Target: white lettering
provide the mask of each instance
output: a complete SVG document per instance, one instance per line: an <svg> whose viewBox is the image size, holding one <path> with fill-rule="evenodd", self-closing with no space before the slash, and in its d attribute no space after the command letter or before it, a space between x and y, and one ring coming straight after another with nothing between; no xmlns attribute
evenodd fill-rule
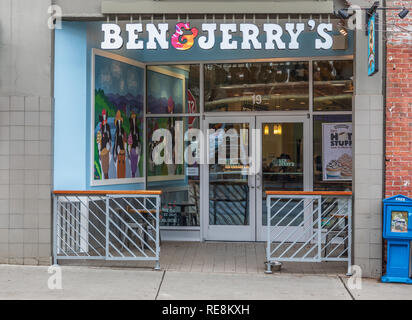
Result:
<svg viewBox="0 0 412 320"><path fill-rule="evenodd" d="M101 48L103 49L110 50L115 50L120 49L123 45L123 39L121 36L121 28L116 24L102 24L102 30L104 33L104 40L101 44Z"/></svg>
<svg viewBox="0 0 412 320"><path fill-rule="evenodd" d="M285 26L285 28L288 32L291 38L289 45L289 49L299 49L299 45L298 38L300 34L304 31L305 25L304 23L297 23L296 26L296 33L295 30L295 23L286 23Z"/></svg>
<svg viewBox="0 0 412 320"><path fill-rule="evenodd" d="M146 46L146 48L152 50L156 50L157 48L156 40L159 45L161 49L168 49L169 47L169 43L166 38L167 38L167 32L169 27L167 23L162 23L158 24L158 29L153 23L152 25L151 23L146 25L146 29L148 33L148 40Z"/></svg>
<svg viewBox="0 0 412 320"><path fill-rule="evenodd" d="M315 44L315 48L318 49L328 49L332 48L333 42L332 36L325 32L325 30L331 32L332 30L332 25L331 23L325 24L327 23L323 23L318 25L317 30L318 35L324 39L324 42L320 39L316 39Z"/></svg>
<svg viewBox="0 0 412 320"><path fill-rule="evenodd" d="M221 50L237 49L237 41L233 41L231 32L236 32L237 30L237 25L235 24L221 24L220 26L220 30L222 33L222 41L220 45Z"/></svg>
<svg viewBox="0 0 412 320"><path fill-rule="evenodd" d="M205 50L212 49L217 45L215 31L219 28L221 35L220 50L234 50L238 49L247 50L253 49L257 50L261 49L272 50L278 49L283 50L287 48L293 50L300 49L300 43L299 38L305 30L305 23L285 23L284 27L278 24L266 23L261 26L265 33L266 39L263 47L263 40L260 40L260 28L256 24L244 23L239 24L239 31L236 23L221 24L211 23L204 23L200 26L203 33L197 40L200 49ZM127 50L141 50L145 49L152 50L165 50L169 49L170 38L168 38L169 23L161 23L157 24L149 23L145 27L140 23L125 24L125 30L127 34L127 38L123 39L121 27L116 24L104 23L101 27L104 34L103 41L100 48L108 50L120 50L125 42ZM312 34L317 31L317 36L315 40L315 48L328 50L332 48L333 44L333 38L331 33L334 26L330 23L322 23L318 25L315 32L315 24L313 20L308 20L308 28ZM147 39L141 37L144 27L147 34ZM190 45L197 38L193 36ZM241 40L234 40L234 36L241 38Z"/></svg>
<svg viewBox="0 0 412 320"><path fill-rule="evenodd" d="M208 37L204 36L201 36L198 41L199 45L200 48L206 50L213 48L215 44L215 32L217 28L217 24L216 23L208 24L204 23L203 25L202 23L202 31L206 31L208 33Z"/></svg>
<svg viewBox="0 0 412 320"><path fill-rule="evenodd" d="M240 24L240 32L241 30L243 36L243 40L241 45L241 49L251 49L251 47L250 43L252 43L255 50L256 49L261 49L262 47L261 43L259 42L257 38L259 34L259 29L256 25L252 24Z"/></svg>
<svg viewBox="0 0 412 320"><path fill-rule="evenodd" d="M283 31L280 25L276 24L264 24L263 26L264 30L266 33L266 40L265 49L269 50L271 49L275 49L274 41L275 43L276 41L276 46L280 49L284 49L286 48L285 44L282 40L281 37L283 33Z"/></svg>
<svg viewBox="0 0 412 320"><path fill-rule="evenodd" d="M143 44L143 40L135 41L138 40L138 33L140 33L144 30L142 24L127 24L126 26L126 30L128 33L128 41L126 45L126 48L130 50L131 49L143 49L144 45Z"/></svg>

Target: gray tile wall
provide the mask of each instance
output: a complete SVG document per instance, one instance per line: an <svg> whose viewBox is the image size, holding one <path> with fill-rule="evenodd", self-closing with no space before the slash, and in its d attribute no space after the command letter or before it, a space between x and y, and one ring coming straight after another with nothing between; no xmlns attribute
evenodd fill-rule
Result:
<svg viewBox="0 0 412 320"><path fill-rule="evenodd" d="M47 22L49 17L48 10L52 0L0 0L0 7L0 163L0 263L21 264L51 264L51 200L52 180L51 176L52 164L52 56L52 32L48 27Z"/></svg>
<svg viewBox="0 0 412 320"><path fill-rule="evenodd" d="M52 131L51 123L52 111L51 98L34 96L1 96L0 101L0 263L21 264L51 264L51 237L52 213L51 209ZM40 136L40 131L49 132Z"/></svg>
<svg viewBox="0 0 412 320"><path fill-rule="evenodd" d="M382 90L383 74L382 76L383 62L382 45L380 47L379 61L380 71L372 76L368 76L367 68L368 48L368 40L364 30L356 31L355 48L355 92L353 108L353 121L354 143L353 153L354 165L353 178L354 206L353 214L354 218L353 250L354 264L360 266L364 277L380 278L382 271L382 229L383 167L384 156L383 152L384 134L384 110ZM370 3L366 0L360 0L355 3L362 7L370 7ZM380 45L382 42L382 31L380 37Z"/></svg>
<svg viewBox="0 0 412 320"><path fill-rule="evenodd" d="M355 166L354 171L355 175L354 194L354 263L362 268L363 276L377 278L381 276L382 266L382 216L383 172L383 96L379 95L374 96L370 95L358 95L355 97L354 124L354 135L355 139L354 148Z"/></svg>

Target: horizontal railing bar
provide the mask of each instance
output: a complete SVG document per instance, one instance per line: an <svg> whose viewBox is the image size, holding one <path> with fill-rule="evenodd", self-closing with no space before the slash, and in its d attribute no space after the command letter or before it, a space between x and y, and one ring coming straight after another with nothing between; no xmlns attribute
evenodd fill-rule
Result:
<svg viewBox="0 0 412 320"><path fill-rule="evenodd" d="M53 193L55 195L161 195L163 191L159 190L136 190L138 191L130 190L110 190L112 191L104 190L92 190L82 191L62 190L54 190Z"/></svg>
<svg viewBox="0 0 412 320"><path fill-rule="evenodd" d="M345 257L347 258L322 258L322 262L345 262L349 261L349 258Z"/></svg>
<svg viewBox="0 0 412 320"><path fill-rule="evenodd" d="M113 261L153 261L156 256L152 256L149 255L145 256L140 257L140 256L130 257L124 256L126 257L117 257L111 256L106 260Z"/></svg>
<svg viewBox="0 0 412 320"><path fill-rule="evenodd" d="M319 259L311 258L305 258L307 259L299 258L273 258L273 257L267 260L270 262L283 262L281 261L287 262L291 261L292 262L315 262L317 263L321 261Z"/></svg>
<svg viewBox="0 0 412 320"><path fill-rule="evenodd" d="M297 195L295 196L304 195L311 195L332 196L351 196L353 192L349 191L271 191L269 190L264 192L268 195Z"/></svg>
<svg viewBox="0 0 412 320"><path fill-rule="evenodd" d="M105 256L78 256L65 256L57 255L57 259L60 260L105 260Z"/></svg>

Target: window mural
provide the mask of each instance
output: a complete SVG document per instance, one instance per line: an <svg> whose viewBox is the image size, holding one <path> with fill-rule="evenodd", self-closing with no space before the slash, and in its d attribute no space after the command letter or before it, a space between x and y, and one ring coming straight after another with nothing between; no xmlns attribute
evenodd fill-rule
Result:
<svg viewBox="0 0 412 320"><path fill-rule="evenodd" d="M94 51L94 110L92 114L93 118L93 174L92 185L136 182L143 177L143 115L144 93L144 66L135 61L111 54Z"/></svg>

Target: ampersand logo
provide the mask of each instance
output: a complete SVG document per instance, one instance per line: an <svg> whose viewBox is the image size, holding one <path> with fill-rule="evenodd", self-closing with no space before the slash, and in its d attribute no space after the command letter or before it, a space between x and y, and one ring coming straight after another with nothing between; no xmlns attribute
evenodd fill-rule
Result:
<svg viewBox="0 0 412 320"><path fill-rule="evenodd" d="M194 39L197 37L198 33L198 29L196 28L190 28L190 23L180 23L176 24L176 32L172 35L171 40L173 47L178 50L186 50L190 49L193 45L194 43ZM186 30L190 30L192 34L183 34L183 29Z"/></svg>

